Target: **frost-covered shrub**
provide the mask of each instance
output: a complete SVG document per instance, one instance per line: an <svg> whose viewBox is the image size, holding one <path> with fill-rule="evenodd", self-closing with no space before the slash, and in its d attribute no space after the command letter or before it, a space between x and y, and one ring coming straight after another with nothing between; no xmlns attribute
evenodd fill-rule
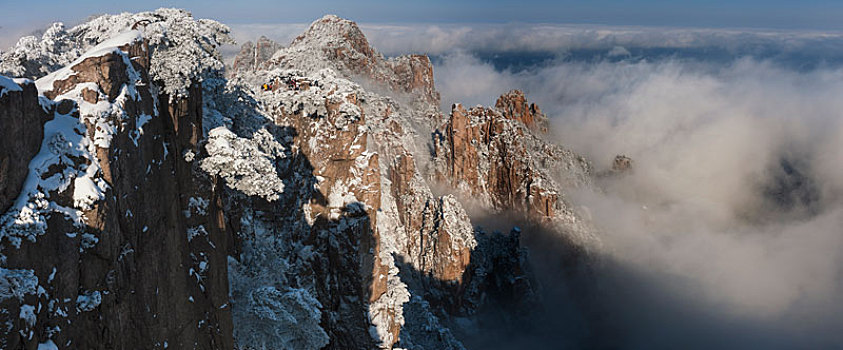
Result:
<svg viewBox="0 0 843 350"><path fill-rule="evenodd" d="M301 263L294 260L298 252L306 256L313 254L312 250L292 242L289 235L293 225L277 225L263 220L247 206L240 219L242 250L238 259L230 258L228 266L231 306L235 341L240 349L320 349L329 343L329 337L320 325L322 306L312 292L312 281L302 278Z"/></svg>
<svg viewBox="0 0 843 350"><path fill-rule="evenodd" d="M63 23L53 23L43 34L40 39L35 36L27 36L20 38L16 45L9 50L0 54L0 74L17 77L39 78L66 65L81 55L87 47L81 47L74 42L66 30Z"/></svg>
<svg viewBox="0 0 843 350"><path fill-rule="evenodd" d="M286 158L285 149L266 129L259 129L251 139L239 137L225 127L219 127L210 131L208 142L205 147L209 156L201 161L201 168L209 174L221 176L229 187L248 195L258 195L270 201L277 200L284 189L284 185L277 172L276 162L281 159Z"/></svg>
<svg viewBox="0 0 843 350"><path fill-rule="evenodd" d="M237 312L233 314L235 325L235 338L242 348L249 349L320 349L329 343L329 337L319 325L321 316L321 304L305 289L290 289L282 291L270 286L265 286L251 291L248 298L250 312Z"/></svg>
<svg viewBox="0 0 843 350"><path fill-rule="evenodd" d="M224 69L224 64L217 48L224 44L234 44L233 39L229 36L230 28L216 21L204 19L194 20L187 11L170 9L159 9L155 14L156 19L163 19L163 21L146 25L143 35L149 39L149 45L153 48L150 71L152 79L164 83L164 91L172 96L187 96L187 90L193 81L204 81L205 75Z"/></svg>
<svg viewBox="0 0 843 350"><path fill-rule="evenodd" d="M35 294L38 287L38 279L33 270L12 269L8 269L0 267L0 301L12 298L22 301L25 295L30 294Z"/></svg>

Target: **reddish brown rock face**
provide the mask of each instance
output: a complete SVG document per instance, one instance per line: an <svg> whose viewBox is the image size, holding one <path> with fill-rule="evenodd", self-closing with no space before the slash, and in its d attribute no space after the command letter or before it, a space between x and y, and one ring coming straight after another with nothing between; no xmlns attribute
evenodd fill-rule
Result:
<svg viewBox="0 0 843 350"><path fill-rule="evenodd" d="M558 194L560 189L554 183L551 164L559 164L575 175L571 182L584 181L590 169L584 159L538 138L534 133L544 133L547 129L547 120L535 104L528 103L523 92L514 90L498 98L495 109L476 107L466 111L461 105L453 106L449 119L441 129L442 133L434 139L434 150L437 167L437 177L467 195L487 201L494 209L522 211L537 219L552 218L564 205Z"/></svg>
<svg viewBox="0 0 843 350"><path fill-rule="evenodd" d="M71 67L73 74L66 79L53 81L52 90L44 92L45 96L52 99L71 90L81 83L90 82L95 82L98 86L112 101L120 94L120 90L128 81L127 67L121 55L112 53L100 56L88 58ZM144 70L148 69L149 59L149 52L148 45L145 41L121 47L120 50L125 51L128 56L139 58L133 64ZM92 92L84 95L86 100L93 100Z"/></svg>
<svg viewBox="0 0 843 350"><path fill-rule="evenodd" d="M414 158L410 153L404 153L397 157L389 171L392 188L392 195L396 201L397 208L400 214L399 218L407 231L411 236L405 249L411 257L411 262L415 263L421 273L428 274L441 282L453 282L460 283L470 262L471 248L467 242L458 241L454 238L455 232L449 232L457 227L451 227L445 215L454 211L452 207L457 205L453 199L437 199L429 196L429 194L417 192L419 178Z"/></svg>
<svg viewBox="0 0 843 350"><path fill-rule="evenodd" d="M381 259L381 243L377 212L381 209L380 156L367 151L371 137L366 127L367 116L356 94L341 95L332 91L322 94L306 89L295 90L294 95L308 96L308 103L313 103L317 111L311 114L301 109L288 113L290 106L273 106L275 124L293 129L296 133L291 145L292 158L308 162L307 166L296 170L298 176L318 179L312 189L304 188L288 189L301 193L310 212L294 214L303 215L314 221L308 228L309 232L305 237L330 237L329 242L322 242L320 238L304 238L304 242L314 245L324 258L313 262L311 268L319 276L316 288L316 294L325 311L338 314L340 319L325 320L323 327L331 339L328 349L362 348L376 348L368 331L369 324L365 312L367 305L379 299L387 290L389 268ZM283 204L265 209L283 218L285 208L301 209L293 205ZM401 326L394 323L389 329L396 340ZM354 108L360 113L350 115L344 108ZM355 302L348 302L347 298L355 298Z"/></svg>
<svg viewBox="0 0 843 350"><path fill-rule="evenodd" d="M471 263L474 246L473 227L461 206L452 196L437 197L432 194L420 171L418 155L413 148L412 129L405 118L392 113L400 106L389 100L337 80L323 78L307 91L282 89L261 95L276 124L297 130L292 145L293 154L299 154L311 164L312 170L302 169L301 177L312 176L320 180L314 186L318 194L307 203L310 215L337 221L337 226L311 226L312 236L352 237L351 243L341 240L326 252L330 262L353 258L352 262L346 265L329 263L331 280L342 281L347 288L356 287L363 291L346 292L365 299L364 307L387 304L369 310L372 320L360 319L358 314L342 312L345 324L326 323L323 327L331 333L331 348L348 348L367 347L359 341L367 339L365 330L373 323L388 334L379 346L387 348L399 340L402 329L401 302L390 304L396 297L389 295L406 292L397 291L394 260L399 255L408 274L415 273L415 278L424 279L431 290L437 290L437 307L458 307L463 297L462 285ZM326 310L342 309L336 291L326 285L317 287L318 298ZM363 213L353 214L342 210L341 196L366 206ZM342 228L356 215L366 215L354 228ZM318 264L312 269L322 271Z"/></svg>
<svg viewBox="0 0 843 350"><path fill-rule="evenodd" d="M499 97L494 107L500 111L504 118L520 121L530 129L544 133L547 132L547 119L536 104L527 102L526 96L519 90L513 90Z"/></svg>
<svg viewBox="0 0 843 350"><path fill-rule="evenodd" d="M388 72L385 76L373 75L374 80L388 83L395 91L421 95L425 101L434 105L438 105L440 98L439 93L434 89L433 66L428 56L424 55L410 55L408 56L401 56L390 60L384 61L392 71L390 75Z"/></svg>
<svg viewBox="0 0 843 350"><path fill-rule="evenodd" d="M407 233L406 244L400 249L409 259L404 262L413 265L417 272L441 282L443 286L449 284L460 284L470 263L474 240L466 240L466 235L474 236L468 217L462 209L460 204L452 197L436 197L432 195L419 170L417 155L412 152L410 146L402 141L410 137L407 126L402 126L393 118L384 118L386 125L376 133L374 139L383 153L382 160L388 160L385 175L389 184L389 195L394 201L402 230ZM455 290L452 298L457 299L462 298Z"/></svg>
<svg viewBox="0 0 843 350"><path fill-rule="evenodd" d="M626 156L622 155L615 156L612 166L612 171L619 173L623 173L626 172L631 171L633 167L633 163L632 159Z"/></svg>
<svg viewBox="0 0 843 350"><path fill-rule="evenodd" d="M445 129L447 137L451 147L448 157L450 160L450 177L453 179L459 179L466 182L468 186L475 191L480 190L478 180L479 158L477 150L473 144L481 140L486 140L490 141L491 133L489 129L490 125L485 125L486 136L481 138L481 130L484 126L476 125L472 125L472 121L467 112L461 105L455 105L452 109L451 116ZM460 183L451 183L457 187Z"/></svg>

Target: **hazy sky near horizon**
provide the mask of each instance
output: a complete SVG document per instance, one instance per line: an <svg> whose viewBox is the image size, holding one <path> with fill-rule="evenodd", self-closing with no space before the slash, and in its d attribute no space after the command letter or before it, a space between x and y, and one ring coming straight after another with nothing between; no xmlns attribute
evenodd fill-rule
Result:
<svg viewBox="0 0 843 350"><path fill-rule="evenodd" d="M80 23L90 16L97 14L149 11L161 7L174 7L188 9L198 18L210 18L235 27L252 24L309 23L325 14L331 13L365 24L454 23L540 23L691 28L763 28L785 30L843 31L843 1L821 0L790 1L786 0L690 0L681 2L666 0L595 0L587 1L565 0L455 0L401 1L371 0L348 1L334 0L321 1L259 0L226 1L210 0L143 1L131 2L92 0L63 1L59 0L40 0L24 2L7 0L0 0L0 50L8 48L21 37L45 28L51 23L59 21L71 26Z"/></svg>

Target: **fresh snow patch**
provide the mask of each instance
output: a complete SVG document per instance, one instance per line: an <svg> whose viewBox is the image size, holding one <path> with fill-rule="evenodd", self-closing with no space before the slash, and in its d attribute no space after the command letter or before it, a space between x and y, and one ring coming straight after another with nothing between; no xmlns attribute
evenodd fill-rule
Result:
<svg viewBox="0 0 843 350"><path fill-rule="evenodd" d="M48 279L47 283L51 283L53 280L56 274L57 270L54 266L51 273L48 277Z"/></svg>
<svg viewBox="0 0 843 350"><path fill-rule="evenodd" d="M0 75L0 98L8 92L17 91L23 91L22 87L13 80L7 77Z"/></svg>
<svg viewBox="0 0 843 350"><path fill-rule="evenodd" d="M142 39L143 37L140 31L135 30L131 30L115 36L99 44L63 68L51 73L44 77L36 80L36 86L38 90L42 95L45 93L53 90L53 83L56 81L64 80L76 74L72 68L86 59L93 57L98 57L117 52L121 52L119 47L131 44Z"/></svg>
<svg viewBox="0 0 843 350"><path fill-rule="evenodd" d="M57 115L45 124L44 136L39 152L29 164L29 174L14 207L0 219L0 237L8 237L13 246L18 247L23 239L33 241L46 230L46 215L51 212L61 213L79 227L84 226L82 212L91 210L98 201L103 200L110 185L103 179L96 148L110 148L112 139L126 124L128 116L124 107L130 98L137 100L139 96L134 86L135 82L140 80L140 75L133 67L127 55L117 48L140 39L140 31L128 31L104 42L77 59L73 64L90 57L99 57L104 54L114 52L120 55L126 64L129 83L122 86L119 96L112 102L105 99L90 104L81 97L84 88L102 93L95 83L81 83L56 98L56 100L69 99L77 102L79 118L68 115ZM53 82L72 73L72 65L34 82L42 93L52 88ZM153 116L139 115L135 123L139 129L131 131L129 136L137 143L137 139L143 132L143 127ZM72 187L72 203L60 205L52 200L51 195L64 192ZM42 96L38 99L46 109L54 103ZM91 125L94 135L89 135L87 125Z"/></svg>
<svg viewBox="0 0 843 350"><path fill-rule="evenodd" d="M207 215L207 209L209 204L208 200L201 197L190 197L188 201L188 209L186 217L190 218L193 213L202 216Z"/></svg>
<svg viewBox="0 0 843 350"><path fill-rule="evenodd" d="M94 182L91 176L86 176L82 177L77 177L74 181L74 186L73 201L75 207L85 210L90 210L93 204L104 198L105 194L101 186L105 185L106 186L104 182L99 186Z"/></svg>
<svg viewBox="0 0 843 350"><path fill-rule="evenodd" d="M20 319L24 320L28 327L32 327L36 324L37 319L34 306L26 304L20 306L20 311L19 315Z"/></svg>
<svg viewBox="0 0 843 350"><path fill-rule="evenodd" d="M95 236L89 233L85 233L81 235L80 246L80 252L82 252L86 249L90 249L92 248L98 243L99 239Z"/></svg>
<svg viewBox="0 0 843 350"><path fill-rule="evenodd" d="M137 148L138 144L138 140L144 133L144 129L143 129L147 122L149 122L153 117L147 114L142 114L137 117L136 124L137 122L136 129L130 132L130 137Z"/></svg>
<svg viewBox="0 0 843 350"><path fill-rule="evenodd" d="M45 124L44 138L39 152L29 164L29 172L20 195L11 209L0 220L0 237L8 237L13 246L19 247L23 238L34 241L36 236L43 234L46 229L46 213L53 211L59 212L70 218L79 226L85 224L80 220L81 212L76 208L67 208L50 201L50 192L64 192L80 178L88 177L99 172L99 166L95 156L88 152L89 141L85 136L85 127L76 118L66 115L59 115ZM92 190L88 188L79 192L79 197L74 193L74 201L84 205L91 202L81 199ZM90 164L76 164L79 158ZM79 182L83 187L91 184L83 180ZM54 173L48 178L42 178L46 173ZM100 183L89 178L93 183Z"/></svg>
<svg viewBox="0 0 843 350"><path fill-rule="evenodd" d="M195 227L191 227L187 229L187 235L188 241L192 241L195 237L200 236L208 236L208 232L207 231L203 225L199 225Z"/></svg>
<svg viewBox="0 0 843 350"><path fill-rule="evenodd" d="M85 312L93 310L100 305L102 300L102 294L98 291L87 291L77 297L76 302L77 310L80 312Z"/></svg>
<svg viewBox="0 0 843 350"><path fill-rule="evenodd" d="M59 350L57 346L52 340L49 339L44 342L39 344L37 350Z"/></svg>

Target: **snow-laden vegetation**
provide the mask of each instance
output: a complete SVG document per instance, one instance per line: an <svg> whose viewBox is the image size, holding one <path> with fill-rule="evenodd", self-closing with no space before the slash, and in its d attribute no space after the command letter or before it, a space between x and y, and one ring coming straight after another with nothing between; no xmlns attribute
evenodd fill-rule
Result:
<svg viewBox="0 0 843 350"><path fill-rule="evenodd" d="M277 162L284 161L286 156L284 147L265 129L260 129L249 139L239 137L225 127L219 127L210 131L209 138L206 148L209 156L201 161L201 168L210 174L222 177L230 188L237 190L247 195L258 195L270 201L277 200L284 189L284 184L278 176Z"/></svg>
<svg viewBox="0 0 843 350"><path fill-rule="evenodd" d="M0 55L0 75L37 79L68 65L93 47L126 31L138 30L147 41L152 54L150 72L152 79L163 84L164 91L172 97L186 96L191 82L202 81L206 76L225 68L218 50L221 45L233 43L228 27L216 21L204 19L195 20L190 13L184 10L163 8L155 11L136 13L124 13L116 15L104 15L69 29L62 23L55 23L48 28L41 37L29 36L21 38L14 47Z"/></svg>

